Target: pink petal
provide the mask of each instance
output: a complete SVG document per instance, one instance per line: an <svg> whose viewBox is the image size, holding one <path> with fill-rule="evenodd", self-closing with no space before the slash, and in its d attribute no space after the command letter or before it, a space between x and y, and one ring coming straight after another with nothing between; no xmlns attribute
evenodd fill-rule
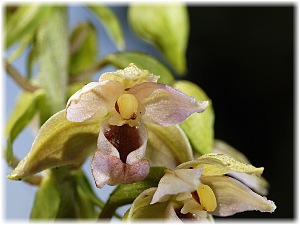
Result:
<svg viewBox="0 0 300 225"><path fill-rule="evenodd" d="M145 154L147 139L147 130L144 126L132 127L127 125L119 126L112 126L105 121L101 124L100 133L98 140L98 150L94 155L91 165L92 173L94 177L97 187L102 187L106 184L115 185L122 183L133 183L144 179L149 172L150 166L149 162L143 158Z"/></svg>
<svg viewBox="0 0 300 225"><path fill-rule="evenodd" d="M150 166L149 162L146 160L140 160L132 164L125 164L117 157L108 155L100 151L96 151L93 158L91 165L92 173L94 177L95 181L97 187L101 188L106 184L111 185L115 185L123 183L132 183L143 180L147 176L149 172Z"/></svg>
<svg viewBox="0 0 300 225"><path fill-rule="evenodd" d="M127 92L133 94L141 101L144 106L146 111L143 117L143 121L149 122L160 125L167 126L175 125L180 123L183 121L193 113L198 112L202 112L206 109L208 105L208 101L201 102L203 101L196 102L195 98L187 95L169 86L163 84L152 82L145 82L136 85Z"/></svg>
<svg viewBox="0 0 300 225"><path fill-rule="evenodd" d="M232 178L225 176L201 176L201 182L210 186L215 194L217 201L217 207L213 214L219 216L229 216L239 212L247 211L252 210L250 211L257 210L263 212L272 212L276 209L276 205L272 201L268 200L264 197L257 194L250 189L246 186L238 181Z"/></svg>
<svg viewBox="0 0 300 225"><path fill-rule="evenodd" d="M67 105L67 120L74 122L80 122L84 121L98 118L102 118L110 111L114 109L114 106L117 99L123 92L124 90L123 84L119 82L115 81L111 81L107 81L99 82L93 82L89 83L69 98Z"/></svg>

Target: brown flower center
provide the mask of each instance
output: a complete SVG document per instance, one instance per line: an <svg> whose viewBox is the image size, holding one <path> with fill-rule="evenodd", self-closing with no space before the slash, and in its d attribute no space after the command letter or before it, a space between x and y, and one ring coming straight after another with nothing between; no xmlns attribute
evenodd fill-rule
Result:
<svg viewBox="0 0 300 225"><path fill-rule="evenodd" d="M142 144L141 138L140 138L137 127L136 126L132 127L127 124L122 125L124 126L118 126L110 125L109 127L104 133L105 136L108 140L118 151L120 155L120 159L121 159L123 163L126 163L127 156L133 151L139 148Z"/></svg>

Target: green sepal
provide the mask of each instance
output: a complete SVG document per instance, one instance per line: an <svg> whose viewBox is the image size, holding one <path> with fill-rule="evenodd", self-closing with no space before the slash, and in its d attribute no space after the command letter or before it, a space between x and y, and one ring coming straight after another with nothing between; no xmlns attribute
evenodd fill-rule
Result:
<svg viewBox="0 0 300 225"><path fill-rule="evenodd" d="M70 51L71 53L69 65L69 70L70 74L76 74L81 72L93 64L98 51L97 36L95 27L91 23L87 22L82 22L77 25L74 29L71 36L70 45Z"/></svg>
<svg viewBox="0 0 300 225"><path fill-rule="evenodd" d="M155 187L157 186L159 181L164 174L165 167L151 167L149 173L146 178L142 181L130 184L122 184L118 185L114 191L111 194L109 198L101 212L99 218L111 218L114 214L117 208L124 205L129 204L131 204L140 193L147 189L151 187Z"/></svg>
<svg viewBox="0 0 300 225"><path fill-rule="evenodd" d="M123 69L129 65L130 63L134 63L135 65L141 69L145 69L154 74L160 76L158 82L170 85L174 82L174 78L172 74L167 67L166 67L159 61L155 58L145 53L134 51L124 51L126 52L122 52L111 54L105 57L106 60L111 64L121 69Z"/></svg>
<svg viewBox="0 0 300 225"><path fill-rule="evenodd" d="M19 98L16 104L12 113L11 114L7 124L5 133L7 137L7 142L6 159L9 165L12 162L13 158L13 150L12 146L15 139L18 135L29 123L30 122L37 111L38 107L37 103L41 97L45 94L43 90L38 90L33 93L29 92L24 92Z"/></svg>
<svg viewBox="0 0 300 225"><path fill-rule="evenodd" d="M89 5L88 8L96 15L99 20L106 28L108 32L117 45L118 49L123 49L125 46L125 42L124 40L122 28L120 23L117 17L112 10L109 9L109 8L102 5Z"/></svg>
<svg viewBox="0 0 300 225"><path fill-rule="evenodd" d="M148 130L148 139L146 153L145 158L149 160L152 166L164 166L168 168L173 169L178 165L184 162L189 161L193 159L193 154L191 146L188 139L182 129L178 125L165 127L149 123L145 123Z"/></svg>
<svg viewBox="0 0 300 225"><path fill-rule="evenodd" d="M165 57L178 73L183 75L186 71L186 61L185 54L188 41L189 25L188 13L186 7L182 4L155 5L145 4L132 4L129 9L128 16L129 22L135 32L142 38L156 45L161 50Z"/></svg>
<svg viewBox="0 0 300 225"><path fill-rule="evenodd" d="M160 202L154 204L150 204L152 200L154 194L157 189L157 188L152 187L154 188L151 188L147 189L138 196L133 203L131 207L126 213L126 218L123 219L124 222L138 222L146 219L157 220L159 219L161 223L163 219L166 219L166 210L168 206L169 204L170 206L170 201Z"/></svg>
<svg viewBox="0 0 300 225"><path fill-rule="evenodd" d="M182 80L184 81L180 81L173 83L173 87L189 95L194 97L197 101L201 100L202 101L209 101L209 105L207 109L203 112L199 114L195 113L189 117L183 122L179 125L184 131L189 139L194 151L200 154L200 155L210 153L212 149L214 141L214 112L212 102L201 88L195 84L191 82Z"/></svg>
<svg viewBox="0 0 300 225"><path fill-rule="evenodd" d="M233 158L223 154L219 154L211 153L210 154L206 154L201 156L195 160L184 163L177 167L178 168L182 169L193 168L198 168L202 167L203 168L202 172L202 176L220 176L230 172L236 172L250 174L254 174L258 176L260 176L263 172L264 168L262 167L255 167L250 164L246 164L238 161Z"/></svg>
<svg viewBox="0 0 300 225"><path fill-rule="evenodd" d="M262 195L266 196L268 193L269 184L267 180L262 176L250 176L246 174L240 174L239 172L239 177L234 177L236 178L259 194ZM219 153L227 155L231 157L240 162L247 164L251 164L247 157L241 152L234 148L224 141L215 139L213 150L213 153Z"/></svg>
<svg viewBox="0 0 300 225"><path fill-rule="evenodd" d="M66 119L66 111L62 110L54 115L41 127L29 153L25 157L12 172L7 178L14 180L22 179L46 169L67 165L80 166L89 155L92 152L96 150L96 146L98 135L100 131L100 126L101 120L93 120L79 123L71 122Z"/></svg>

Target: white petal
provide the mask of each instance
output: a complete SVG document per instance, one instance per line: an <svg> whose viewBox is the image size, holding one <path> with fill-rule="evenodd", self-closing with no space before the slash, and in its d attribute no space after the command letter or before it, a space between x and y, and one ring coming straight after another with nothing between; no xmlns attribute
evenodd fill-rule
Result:
<svg viewBox="0 0 300 225"><path fill-rule="evenodd" d="M228 173L228 175L240 181L253 190L259 194L263 195L267 195L268 193L268 189L265 187L268 187L268 183L263 177L259 177L255 175L251 174L242 173L234 172L230 172L232 173Z"/></svg>
<svg viewBox="0 0 300 225"><path fill-rule="evenodd" d="M165 212L165 216L167 220L167 222L172 223L182 223L181 219L178 217L175 211L175 207L178 208L178 203L172 202L170 202L166 208Z"/></svg>
<svg viewBox="0 0 300 225"><path fill-rule="evenodd" d="M113 81L105 81L101 82L93 82L89 83L69 98L67 105L67 120L74 122L81 122L87 120L99 118L103 118L108 112L114 109L115 103L118 97L123 93L124 89L123 85L119 82Z"/></svg>
<svg viewBox="0 0 300 225"><path fill-rule="evenodd" d="M151 204L153 204L157 202L160 202L165 201L167 196L185 192L190 192L194 191L199 187L200 183L200 178L202 170L202 168L199 168L195 169L176 169L172 171L170 170L162 177L158 185L158 188L153 197Z"/></svg>
<svg viewBox="0 0 300 225"><path fill-rule="evenodd" d="M259 195L254 192L246 186L234 179L226 176L201 176L201 182L210 186L212 189L216 197L218 206L217 207L213 214L219 216L229 216L239 212L247 211L252 210L257 210L263 212L272 212L277 208L273 201L267 200L266 198Z"/></svg>
<svg viewBox="0 0 300 225"><path fill-rule="evenodd" d="M109 143L109 141L104 134L105 134L106 130L110 128L109 127L110 125L106 122L108 121L104 121L101 123L99 136L97 144L97 149L102 152L108 155L119 157L120 157L120 155L118 151L110 141Z"/></svg>
<svg viewBox="0 0 300 225"><path fill-rule="evenodd" d="M133 94L141 101L144 106L146 110L142 120L149 122L160 125L167 126L175 125L180 123L183 121L193 113L198 112L198 113L202 112L206 109L208 105L208 101L201 102L203 101L196 102L195 98L187 95L169 86L163 84L151 82L144 82L136 85L127 92Z"/></svg>
<svg viewBox="0 0 300 225"><path fill-rule="evenodd" d="M136 129L139 135L140 141L142 145L137 149L136 150L131 152L127 157L126 163L131 164L132 164L141 159L145 156L146 149L148 137L148 133L146 127L143 125L136 127Z"/></svg>

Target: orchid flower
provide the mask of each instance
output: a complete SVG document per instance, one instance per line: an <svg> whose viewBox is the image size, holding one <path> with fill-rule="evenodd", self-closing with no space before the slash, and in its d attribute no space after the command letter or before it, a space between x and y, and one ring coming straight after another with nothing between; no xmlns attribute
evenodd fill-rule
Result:
<svg viewBox="0 0 300 225"><path fill-rule="evenodd" d="M233 178L225 175L231 171L256 175L261 175L263 168L257 168L251 165L239 162L225 155L212 153L204 155L195 160L180 164L173 170L168 169L160 181L157 188L147 189L138 196L133 203L128 213L127 218L129 220L148 218L147 215L158 213L159 218L165 219L169 221L178 221L188 219L190 220L207 222L212 221L212 215L221 216L229 216L239 212L251 210L258 210L262 212L273 212L276 208L275 203L254 192L245 185Z"/></svg>
<svg viewBox="0 0 300 225"><path fill-rule="evenodd" d="M71 96L67 104L66 116L69 121L76 122L81 122L94 119L105 118L100 126L100 132L97 144L98 151L95 152L91 165L92 173L94 177L97 187L102 187L106 184L112 185L116 185L120 183L131 183L145 179L150 167L148 160L143 159L145 153L148 136L147 130L143 122L147 122L163 126L169 126L179 124L193 113L197 112L199 113L204 111L208 105L207 101L197 101L193 98L169 86L163 84L157 83L159 77L140 69L131 63L126 69L113 72L109 72L105 73L100 77L99 82L92 82L88 84Z"/></svg>

